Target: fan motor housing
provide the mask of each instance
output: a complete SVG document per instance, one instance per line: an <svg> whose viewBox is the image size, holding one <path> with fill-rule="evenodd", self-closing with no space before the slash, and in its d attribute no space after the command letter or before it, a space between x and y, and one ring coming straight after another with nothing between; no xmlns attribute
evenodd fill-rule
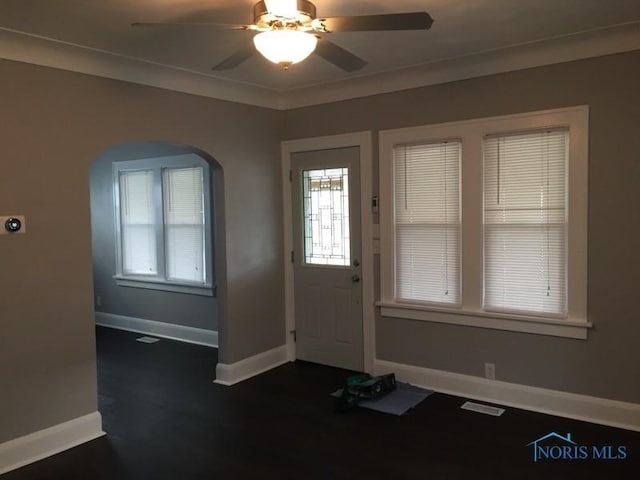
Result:
<svg viewBox="0 0 640 480"><path fill-rule="evenodd" d="M316 18L316 8L314 4L306 0L297 0L297 8L298 14L294 20L300 23L306 23ZM266 5L265 1L259 1L253 6L254 23L259 26L265 23L270 23L268 18L264 18L269 16L269 12Z"/></svg>

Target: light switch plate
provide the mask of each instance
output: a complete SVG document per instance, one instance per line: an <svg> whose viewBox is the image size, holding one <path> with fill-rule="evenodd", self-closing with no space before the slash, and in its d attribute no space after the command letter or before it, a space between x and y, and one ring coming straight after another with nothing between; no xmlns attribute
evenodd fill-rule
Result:
<svg viewBox="0 0 640 480"><path fill-rule="evenodd" d="M26 223L24 215L5 215L0 217L0 235L15 235L22 234L26 233ZM15 218L19 220L22 224L20 230L16 232L10 232L6 230L5 226L5 222L11 218Z"/></svg>

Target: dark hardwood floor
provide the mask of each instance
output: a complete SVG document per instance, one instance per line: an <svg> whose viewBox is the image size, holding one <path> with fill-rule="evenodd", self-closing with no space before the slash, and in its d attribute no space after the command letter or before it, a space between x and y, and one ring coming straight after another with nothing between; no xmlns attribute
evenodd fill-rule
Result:
<svg viewBox="0 0 640 480"><path fill-rule="evenodd" d="M606 427L508 408L502 417L493 417L459 409L466 399L435 393L404 417L396 417L362 409L340 414L333 411L337 400L328 395L340 386L349 372L302 362L290 363L230 388L213 384L217 350L165 340L150 345L134 341L141 335L98 327L97 332L99 403L107 436L4 475L2 480L189 479L590 479L635 479L640 477L640 433ZM573 440L582 445L626 445L626 460L551 460L533 461L532 448L525 445L550 432L571 433Z"/></svg>

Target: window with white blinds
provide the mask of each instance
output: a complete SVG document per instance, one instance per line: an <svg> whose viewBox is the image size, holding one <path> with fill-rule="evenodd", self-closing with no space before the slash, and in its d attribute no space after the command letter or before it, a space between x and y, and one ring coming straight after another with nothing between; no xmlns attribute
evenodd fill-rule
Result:
<svg viewBox="0 0 640 480"><path fill-rule="evenodd" d="M156 223L153 202L153 194L154 176L152 170L143 170L139 171L128 171L120 173L120 203L122 268L123 274L138 275L157 275L156 236Z"/></svg>
<svg viewBox="0 0 640 480"><path fill-rule="evenodd" d="M441 304L456 305L460 303L460 167L461 142L454 140L435 143L404 145L396 145L393 149L394 234L395 252L395 295L396 299Z"/></svg>
<svg viewBox="0 0 640 480"><path fill-rule="evenodd" d="M565 128L509 135L485 137L483 146L484 168L483 180L484 192L484 310L563 317L567 310L567 295L566 248L567 238L566 183L568 132Z"/></svg>
<svg viewBox="0 0 640 480"><path fill-rule="evenodd" d="M587 256L588 106L565 108L381 131L379 139L380 163L380 302L381 317L407 319L584 339L591 325L587 319Z"/></svg>
<svg viewBox="0 0 640 480"><path fill-rule="evenodd" d="M204 261L204 210L202 188L202 167L193 167L191 168L163 169L163 193L165 237L166 272L167 279L192 282L204 283Z"/></svg>
<svg viewBox="0 0 640 480"><path fill-rule="evenodd" d="M205 161L193 154L119 162L113 164L119 203L116 207L119 261L117 279L132 281L148 282L152 285L165 284L210 287L212 283L210 219L208 166ZM151 285L143 288L156 288ZM164 290L169 288L157 287Z"/></svg>

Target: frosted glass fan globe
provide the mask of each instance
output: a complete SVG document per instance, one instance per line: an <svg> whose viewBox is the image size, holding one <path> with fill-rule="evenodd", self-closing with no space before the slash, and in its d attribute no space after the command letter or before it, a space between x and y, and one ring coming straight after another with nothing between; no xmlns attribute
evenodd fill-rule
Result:
<svg viewBox="0 0 640 480"><path fill-rule="evenodd" d="M254 44L258 51L266 58L274 63L284 65L285 68L292 64L297 63L305 59L315 50L317 43L317 38L313 35L302 31L294 30L271 30L260 33L253 38Z"/></svg>

